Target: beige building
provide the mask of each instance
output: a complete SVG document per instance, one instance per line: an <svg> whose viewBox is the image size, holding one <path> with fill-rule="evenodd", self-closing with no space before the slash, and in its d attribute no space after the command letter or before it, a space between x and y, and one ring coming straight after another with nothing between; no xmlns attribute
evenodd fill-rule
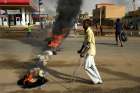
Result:
<svg viewBox="0 0 140 93"><path fill-rule="evenodd" d="M96 4L96 9L93 10L93 18L95 19L99 19L101 17L104 19L112 19L121 18L125 16L125 11L126 13L125 6L121 5L110 4L106 3L102 3L100 4Z"/></svg>

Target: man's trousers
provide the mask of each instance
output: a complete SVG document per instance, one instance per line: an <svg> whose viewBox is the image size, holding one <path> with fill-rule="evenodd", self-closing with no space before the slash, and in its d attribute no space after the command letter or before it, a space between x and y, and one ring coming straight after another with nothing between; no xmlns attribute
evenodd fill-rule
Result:
<svg viewBox="0 0 140 93"><path fill-rule="evenodd" d="M94 84L101 83L102 83L102 80L98 71L95 64L94 60L94 56L87 54L89 55L86 55L84 66L84 68L86 71L86 72L89 76L93 82Z"/></svg>

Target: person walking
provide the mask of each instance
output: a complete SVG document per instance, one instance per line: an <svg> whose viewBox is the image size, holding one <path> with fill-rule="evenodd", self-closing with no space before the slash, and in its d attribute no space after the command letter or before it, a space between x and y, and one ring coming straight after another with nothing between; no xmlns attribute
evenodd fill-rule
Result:
<svg viewBox="0 0 140 93"><path fill-rule="evenodd" d="M28 23L27 32L27 38L31 37L32 35L32 29L30 25L30 23Z"/></svg>
<svg viewBox="0 0 140 93"><path fill-rule="evenodd" d="M76 22L75 21L73 29L74 31L75 36L77 36L77 30L78 26Z"/></svg>
<svg viewBox="0 0 140 93"><path fill-rule="evenodd" d="M84 64L84 68L86 72L89 76L93 82L95 84L99 84L103 83L103 82L98 71L96 67L95 60L94 60L96 53L95 40L93 31L91 27L90 28L91 24L91 20L87 19L85 21L84 19L83 25L84 31L85 29L85 33L86 39L85 37L86 42L83 49L80 54L80 57L85 57Z"/></svg>
<svg viewBox="0 0 140 93"><path fill-rule="evenodd" d="M123 43L121 39L122 26L122 23L121 23L119 18L118 18L115 23L115 34L116 44L119 46L123 47ZM118 43L118 39L119 37L120 44Z"/></svg>

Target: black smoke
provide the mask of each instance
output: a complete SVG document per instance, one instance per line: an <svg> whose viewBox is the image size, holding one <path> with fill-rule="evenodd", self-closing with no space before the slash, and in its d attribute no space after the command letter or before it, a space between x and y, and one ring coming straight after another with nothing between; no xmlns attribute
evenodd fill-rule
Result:
<svg viewBox="0 0 140 93"><path fill-rule="evenodd" d="M56 35L65 34L69 32L69 30L65 31L62 30L65 28L70 29L73 25L73 21L75 20L77 16L80 11L81 3L82 5L82 0L58 0L57 10L55 11L57 11L57 15L53 26L53 34Z"/></svg>

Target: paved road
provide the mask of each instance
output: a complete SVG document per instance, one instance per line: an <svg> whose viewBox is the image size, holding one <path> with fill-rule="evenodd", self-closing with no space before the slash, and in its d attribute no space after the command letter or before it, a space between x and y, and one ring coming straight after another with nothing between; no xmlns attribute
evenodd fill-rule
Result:
<svg viewBox="0 0 140 93"><path fill-rule="evenodd" d="M140 53L140 38L129 38L129 40L125 45L125 47L121 48L122 47L117 47L114 43L114 38L112 37L96 37L96 46L97 48L96 63L100 73L103 79L104 83L100 85L93 85L84 70L81 67L77 72L73 82L73 76L72 76L74 69L78 67L80 62L78 61L79 59L79 55L75 53L79 48L82 43L82 38L71 38L69 37L64 41L62 45L63 49L58 54L58 55L52 57L48 65L47 70L49 74L48 77L49 81L46 86L45 86L41 89L36 89L38 88L27 90L29 89L23 89L16 85L16 83L19 78L28 68L32 67L34 63L34 59L37 54L41 53L45 45L44 41L40 39L39 41L36 37L36 39L22 39L18 40L0 39L0 88L1 92L0 93L140 93L140 71L139 73L140 67L140 61L139 57Z"/></svg>

